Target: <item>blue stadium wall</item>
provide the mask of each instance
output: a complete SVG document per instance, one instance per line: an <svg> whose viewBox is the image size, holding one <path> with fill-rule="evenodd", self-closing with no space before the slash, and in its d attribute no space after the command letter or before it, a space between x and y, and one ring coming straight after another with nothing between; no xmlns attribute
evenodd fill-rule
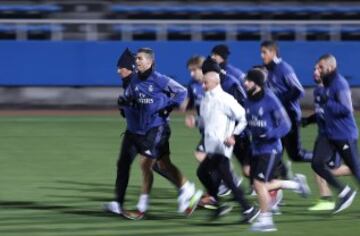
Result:
<svg viewBox="0 0 360 236"><path fill-rule="evenodd" d="M194 54L207 55L217 42L148 42L144 41L138 42L77 42L23 41L0 41L0 86L117 86L121 84L116 72L116 62L120 53L127 47L134 51L141 47L150 47L154 49L156 54L156 66L159 71L172 77L183 84L188 84L189 76L185 66L188 58ZM280 52L282 57L294 67L300 80L304 86L313 86L312 73L314 63L321 54L332 53L337 57L340 70L352 86L360 86L360 43L356 42L280 42ZM227 42L232 52L229 61L245 71L253 65L261 64L259 48L259 42Z"/></svg>

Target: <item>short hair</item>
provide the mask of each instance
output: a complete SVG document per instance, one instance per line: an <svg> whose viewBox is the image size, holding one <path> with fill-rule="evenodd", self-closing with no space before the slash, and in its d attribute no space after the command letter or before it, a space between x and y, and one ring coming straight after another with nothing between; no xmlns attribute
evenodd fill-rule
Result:
<svg viewBox="0 0 360 236"><path fill-rule="evenodd" d="M138 53L144 53L148 55L152 60L155 60L155 55L154 51L150 48L149 48L143 47L145 48L139 48L137 52Z"/></svg>
<svg viewBox="0 0 360 236"><path fill-rule="evenodd" d="M279 55L279 48L276 42L271 40L265 40L267 41L263 41L261 44L261 47L264 47L268 49L273 50L276 52L276 55Z"/></svg>
<svg viewBox="0 0 360 236"><path fill-rule="evenodd" d="M201 68L203 64L204 60L205 62L205 57L197 55L192 56L190 59L188 59L186 66L187 64L187 67L191 66L195 66L199 68Z"/></svg>
<svg viewBox="0 0 360 236"><path fill-rule="evenodd" d="M323 55L318 59L317 63L318 63L323 60L328 65L326 66L330 66L334 69L338 68L337 67L337 62L335 56L329 53Z"/></svg>

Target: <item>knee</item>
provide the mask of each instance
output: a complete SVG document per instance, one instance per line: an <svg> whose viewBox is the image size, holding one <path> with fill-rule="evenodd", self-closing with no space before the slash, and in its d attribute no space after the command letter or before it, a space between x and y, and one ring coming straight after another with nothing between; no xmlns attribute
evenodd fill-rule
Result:
<svg viewBox="0 0 360 236"><path fill-rule="evenodd" d="M315 172L321 169L325 166L324 162L322 161L318 158L313 158L312 163L311 161L311 166L312 168Z"/></svg>
<svg viewBox="0 0 360 236"><path fill-rule="evenodd" d="M151 158L144 157L143 158L140 165L141 166L141 170L144 172L150 172L152 168L153 164L153 160L149 159Z"/></svg>

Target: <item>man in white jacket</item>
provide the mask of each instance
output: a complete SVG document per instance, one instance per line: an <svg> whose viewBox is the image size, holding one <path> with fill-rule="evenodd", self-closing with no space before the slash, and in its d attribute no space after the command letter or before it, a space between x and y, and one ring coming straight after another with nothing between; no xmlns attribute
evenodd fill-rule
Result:
<svg viewBox="0 0 360 236"><path fill-rule="evenodd" d="M220 78L217 71L209 71L204 76L204 83L205 95L200 106L200 116L196 119L192 115L186 118L186 125L193 128L196 124L204 128L204 144L206 155L204 161L200 163L197 172L198 177L207 190L210 195L216 198L219 184L222 179L231 190L236 200L241 205L244 221L251 223L258 216L259 212L256 208L251 206L246 200L242 189L237 187L232 177L230 167L230 161L232 154L233 147L235 143L234 135L240 134L246 125L245 111L241 105L237 102L233 96L223 91L220 84ZM215 216L220 216L228 212L231 208L219 206ZM212 174L216 174L219 178L214 178Z"/></svg>

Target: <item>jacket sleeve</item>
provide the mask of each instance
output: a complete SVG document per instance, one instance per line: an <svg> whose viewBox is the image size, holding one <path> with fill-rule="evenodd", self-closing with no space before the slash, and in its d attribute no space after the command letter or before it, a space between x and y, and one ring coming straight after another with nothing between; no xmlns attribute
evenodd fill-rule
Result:
<svg viewBox="0 0 360 236"><path fill-rule="evenodd" d="M271 110L271 117L273 125L272 129L269 129L266 134L266 137L270 139L276 139L284 137L290 130L291 127L291 123L289 118L285 110L280 103L281 102L276 102L275 105L274 109Z"/></svg>
<svg viewBox="0 0 360 236"><path fill-rule="evenodd" d="M244 90L240 84L234 84L231 88L230 94L234 97L239 104L244 105L245 100L246 98L246 94Z"/></svg>
<svg viewBox="0 0 360 236"><path fill-rule="evenodd" d="M336 94L335 99L328 99L328 100L325 106L330 113L335 116L345 116L352 112L353 110L351 96L350 90L348 89L342 89Z"/></svg>
<svg viewBox="0 0 360 236"><path fill-rule="evenodd" d="M170 97L169 101L168 106L172 106L175 107L179 106L183 103L187 96L187 89L174 80L170 79L169 80L164 89L164 91L170 95L169 97Z"/></svg>
<svg viewBox="0 0 360 236"><path fill-rule="evenodd" d="M245 128L247 124L244 108L232 97L229 99L228 100L228 104L226 104L225 111L226 114L232 119L237 121L237 124L233 132L234 135L239 135Z"/></svg>
<svg viewBox="0 0 360 236"><path fill-rule="evenodd" d="M287 73L284 76L285 81L289 89L288 93L286 93L285 97L281 100L286 101L295 101L303 97L304 95L304 91L303 87L299 81L295 73L291 71Z"/></svg>

